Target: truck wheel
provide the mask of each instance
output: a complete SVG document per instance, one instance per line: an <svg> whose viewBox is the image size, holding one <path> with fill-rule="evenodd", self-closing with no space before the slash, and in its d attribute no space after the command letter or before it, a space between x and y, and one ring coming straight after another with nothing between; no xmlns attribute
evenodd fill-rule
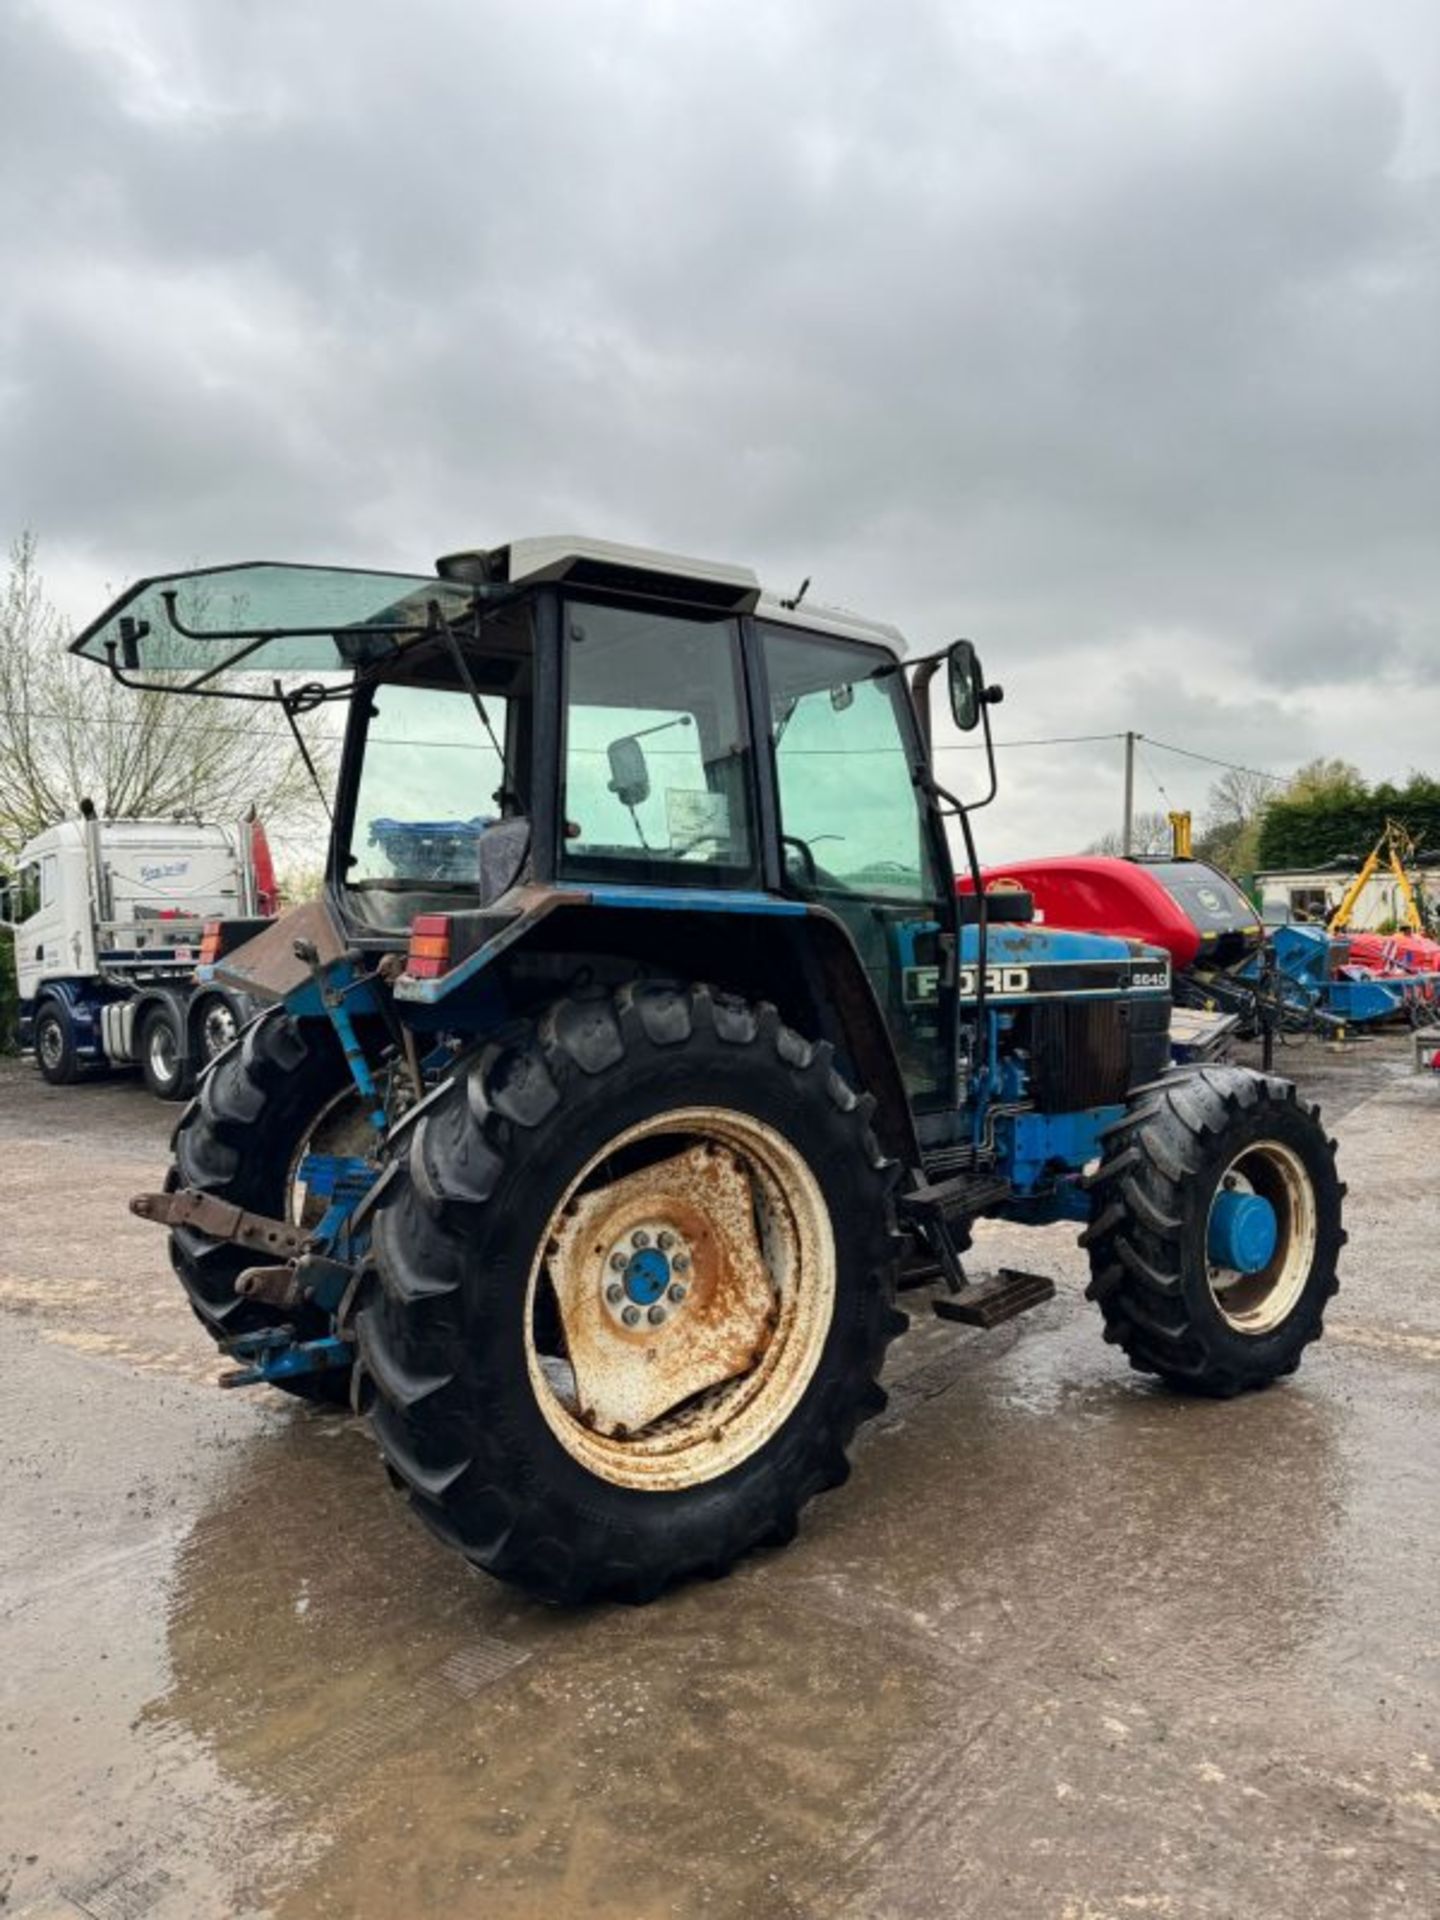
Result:
<svg viewBox="0 0 1440 1920"><path fill-rule="evenodd" d="M1107 1340L1122 1347L1133 1365L1183 1390L1225 1398L1294 1371L1306 1346L1321 1336L1324 1307L1337 1288L1336 1262L1345 1240L1334 1148L1319 1124L1318 1109L1299 1105L1293 1084L1230 1066L1174 1073L1131 1096L1130 1110L1106 1138L1105 1159L1092 1180L1092 1223L1081 1239L1090 1249L1092 1278L1087 1292L1101 1305Z"/></svg>
<svg viewBox="0 0 1440 1920"><path fill-rule="evenodd" d="M183 1041L175 1013L166 1006L156 1005L146 1014L140 1033L138 1054L142 1077L147 1088L157 1098L167 1101L177 1101L187 1097L194 1078L183 1049Z"/></svg>
<svg viewBox="0 0 1440 1920"><path fill-rule="evenodd" d="M234 1007L222 994L210 993L201 997L192 1010L191 1020L202 1067L207 1066L234 1041L238 1029Z"/></svg>
<svg viewBox="0 0 1440 1920"><path fill-rule="evenodd" d="M907 1324L891 1305L898 1243L891 1197L896 1168L882 1157L870 1124L873 1101L856 1096L832 1068L830 1051L783 1028L773 1007L752 1007L705 989L643 986L561 1000L529 1034L486 1046L457 1068L400 1139L396 1170L377 1201L371 1276L357 1317L360 1393L391 1475L431 1530L485 1570L556 1602L608 1596L642 1602L691 1573L722 1574L750 1547L789 1540L808 1500L847 1477L846 1447L858 1423L886 1404L877 1379L888 1341Z"/></svg>
<svg viewBox="0 0 1440 1920"><path fill-rule="evenodd" d="M75 1083L80 1073L70 1016L63 1004L52 999L44 1002L35 1019L33 1042L36 1060L42 1075L51 1085L65 1085Z"/></svg>
<svg viewBox="0 0 1440 1920"><path fill-rule="evenodd" d="M214 1066L177 1126L167 1191L188 1186L267 1216L304 1222L306 1198L298 1170L306 1151L345 1151L355 1115L346 1100L350 1082L343 1055L326 1026L298 1024L278 1007L253 1022ZM171 1261L198 1318L217 1342L267 1327L292 1324L301 1340L322 1337L331 1331L328 1316L312 1307L283 1311L236 1295L233 1284L242 1270L257 1263L257 1256L229 1242L216 1241L187 1227L170 1235ZM303 1399L344 1404L349 1398L349 1371L339 1369L278 1384Z"/></svg>

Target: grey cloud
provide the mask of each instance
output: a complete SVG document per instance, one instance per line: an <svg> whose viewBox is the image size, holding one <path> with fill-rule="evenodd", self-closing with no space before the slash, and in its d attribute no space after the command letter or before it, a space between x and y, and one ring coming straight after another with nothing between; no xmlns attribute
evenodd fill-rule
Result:
<svg viewBox="0 0 1440 1920"><path fill-rule="evenodd" d="M1400 620L1388 612L1352 605L1320 605L1303 606L1281 622L1255 651L1256 670L1272 685L1298 687L1342 685L1376 679L1404 682L1423 669L1423 652L1407 650ZM1440 660L1433 651L1427 667L1432 674Z"/></svg>
<svg viewBox="0 0 1440 1920"><path fill-rule="evenodd" d="M818 593L898 619L922 641L975 631L1029 702L1025 732L1065 731L1080 705L1100 724L1182 728L1282 765L1353 717L1323 704L1349 658L1345 621L1383 619L1367 643L1377 669L1416 672L1440 602L1440 200L1421 134L1438 33L1427 8L1382 3L1371 37L1349 9L1277 4L1264 33L1224 5L1180 58L1144 6L1007 6L621 6L617 0L354 8L53 3L8 9L0 26L1 527L33 524L49 546L115 578L155 565L256 553L415 565L450 546L561 525L749 560L783 583L813 573ZM1316 689L1314 710L1243 695L1254 682ZM1396 745L1387 728L1370 743L1377 774ZM1144 668L1167 645L1169 678Z"/></svg>

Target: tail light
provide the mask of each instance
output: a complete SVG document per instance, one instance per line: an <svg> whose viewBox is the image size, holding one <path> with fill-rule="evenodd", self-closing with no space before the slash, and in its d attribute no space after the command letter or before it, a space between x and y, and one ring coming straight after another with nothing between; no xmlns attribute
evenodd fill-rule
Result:
<svg viewBox="0 0 1440 1920"><path fill-rule="evenodd" d="M412 919L406 967L406 972L414 978L435 978L446 972L450 966L451 943L451 923L448 914L421 914Z"/></svg>
<svg viewBox="0 0 1440 1920"><path fill-rule="evenodd" d="M215 919L204 922L199 957L199 965L212 965L221 958L222 935L222 921Z"/></svg>

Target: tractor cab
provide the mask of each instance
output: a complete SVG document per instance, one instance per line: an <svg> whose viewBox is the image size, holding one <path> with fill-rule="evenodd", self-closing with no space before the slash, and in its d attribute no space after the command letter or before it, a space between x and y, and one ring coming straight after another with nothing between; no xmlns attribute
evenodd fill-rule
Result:
<svg viewBox="0 0 1440 1920"><path fill-rule="evenodd" d="M607 941L616 911L687 907L705 919L683 936L711 953L733 941L748 982L766 985L752 916L813 915L860 965L855 994L883 1017L911 1097L954 1105L953 1028L938 982L957 977L942 949L953 894L946 837L923 786L926 757L894 628L765 595L751 572L579 541L549 540L447 556L433 578L256 563L141 582L83 634L75 647L133 684L279 704L298 737L332 735L336 708L346 711L326 889L344 941L359 950L412 949L398 992L431 1007L457 986L447 976L545 891L548 912L599 906L590 937ZM792 943L778 938L771 959L782 980L798 965ZM253 990L267 982L227 955Z"/></svg>
<svg viewBox="0 0 1440 1920"><path fill-rule="evenodd" d="M909 657L894 628L763 590L750 570L578 539L541 539L448 555L430 576L252 564L140 581L75 642L127 686L272 706L314 773L339 749L324 893L251 939L206 936L212 975L268 1004L213 1065L176 1131L167 1185L131 1204L171 1230L173 1262L198 1316L233 1364L226 1381L345 1401L367 1415L392 1476L422 1521L476 1564L550 1598L645 1597L791 1532L812 1494L843 1479L854 1428L885 1403L878 1380L901 1289L927 1290L939 1316L984 1329L1055 1298L1045 1276L969 1271L976 1222L1081 1222L1106 1335L1140 1368L1190 1390L1227 1395L1289 1371L1318 1330L1341 1239L1332 1147L1283 1082L1230 1067L1177 1077L1169 1067L1169 956L1136 940L1055 929L983 886L972 818L996 793L989 686L968 640ZM936 782L929 745L931 685L944 674L953 724L982 734L989 791L964 803ZM952 831L972 895L957 891Z"/></svg>

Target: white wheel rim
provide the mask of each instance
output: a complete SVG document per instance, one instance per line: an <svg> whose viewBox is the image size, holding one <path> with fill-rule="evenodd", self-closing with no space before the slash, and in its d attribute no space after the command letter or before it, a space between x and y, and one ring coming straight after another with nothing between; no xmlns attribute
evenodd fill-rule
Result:
<svg viewBox="0 0 1440 1920"><path fill-rule="evenodd" d="M753 1455L789 1421L818 1369L834 1313L837 1262L828 1210L810 1165L787 1139L755 1118L726 1109L686 1108L660 1114L617 1135L586 1163L551 1213L529 1275L524 1315L526 1364L539 1409L556 1439L585 1469L613 1485L633 1490L672 1491L715 1480ZM767 1289L765 1300L737 1300L738 1286L711 1284L711 1275L725 1266L720 1247L728 1234L738 1247L747 1234L734 1209L675 1209L672 1191L685 1163L707 1154L728 1162L727 1183L743 1177L751 1194L749 1236ZM657 1243L666 1234L694 1289L658 1328L646 1312L634 1326L621 1326L613 1299L617 1247ZM597 1405L622 1406L635 1383L666 1375L682 1385L701 1379L707 1366L721 1376L634 1430L581 1414L582 1394L591 1393ZM607 1161L662 1139L681 1150L619 1180L595 1180ZM545 1293L556 1310L565 1352L542 1354L536 1340L537 1306ZM731 1372L736 1344L759 1332L749 1365ZM608 1379L598 1374L606 1357L617 1363Z"/></svg>
<svg viewBox="0 0 1440 1920"><path fill-rule="evenodd" d="M236 1024L232 1010L222 1002L206 1008L202 1025L204 1050L207 1060L212 1060L235 1038Z"/></svg>
<svg viewBox="0 0 1440 1920"><path fill-rule="evenodd" d="M1235 1157L1221 1175L1211 1202L1226 1190L1256 1193L1269 1202L1276 1214L1277 1242L1274 1254L1265 1267L1252 1275L1208 1264L1210 1292L1222 1317L1232 1329L1251 1336L1272 1333L1295 1309L1312 1269L1318 1236L1318 1217L1313 1184L1300 1156L1281 1142L1269 1140L1252 1144Z"/></svg>
<svg viewBox="0 0 1440 1920"><path fill-rule="evenodd" d="M166 1083L174 1077L177 1053L173 1032L167 1019L159 1018L151 1023L148 1038L148 1054L153 1076Z"/></svg>

